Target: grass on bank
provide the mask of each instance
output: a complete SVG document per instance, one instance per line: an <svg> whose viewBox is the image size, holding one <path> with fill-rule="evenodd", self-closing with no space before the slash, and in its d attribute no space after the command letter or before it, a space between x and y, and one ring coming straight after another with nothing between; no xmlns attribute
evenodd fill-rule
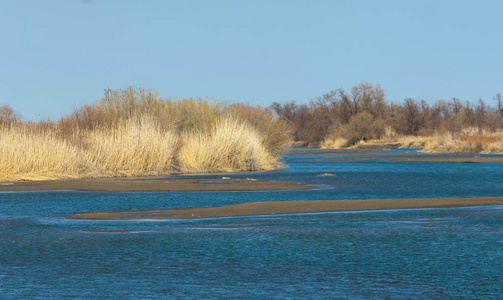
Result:
<svg viewBox="0 0 503 300"><path fill-rule="evenodd" d="M326 149L381 149L392 148L415 149L421 149L425 152L442 153L469 153L492 154L503 154L503 132L480 132L469 128L456 135L451 133L439 133L429 136L401 135L395 134L397 133L387 126L379 137L371 138L356 138L352 140L348 139L341 133L337 132L329 136L321 143L320 147Z"/></svg>
<svg viewBox="0 0 503 300"><path fill-rule="evenodd" d="M187 99L179 101L166 100L149 91L130 87L124 90L106 91L105 97L93 105L85 105L55 123L31 123L11 122L0 125L0 181L40 180L101 177L146 176L185 173L228 172L269 170L281 167L280 161L282 149L289 146L290 140L289 127L283 122L272 116L266 109L244 105L226 105L218 102Z"/></svg>

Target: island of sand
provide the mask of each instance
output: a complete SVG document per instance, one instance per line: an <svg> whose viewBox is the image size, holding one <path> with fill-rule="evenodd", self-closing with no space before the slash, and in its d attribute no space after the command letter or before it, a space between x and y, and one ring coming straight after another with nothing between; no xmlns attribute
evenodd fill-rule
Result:
<svg viewBox="0 0 503 300"><path fill-rule="evenodd" d="M79 215L70 216L69 219L94 220L161 219L188 219L211 218L233 217L266 215L289 214L352 211L382 210L401 209L442 208L451 208L477 206L484 206L503 205L503 197L478 197L476 198L436 198L414 199L387 199L365 200L336 200L314 201L283 201L255 202L217 207L196 208L156 210L138 210L84 213Z"/></svg>

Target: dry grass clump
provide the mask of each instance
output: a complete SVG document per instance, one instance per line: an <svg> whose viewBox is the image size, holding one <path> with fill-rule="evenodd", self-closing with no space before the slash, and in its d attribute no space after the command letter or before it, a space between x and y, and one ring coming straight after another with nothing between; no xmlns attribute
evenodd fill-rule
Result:
<svg viewBox="0 0 503 300"><path fill-rule="evenodd" d="M429 152L450 153L454 153L458 152L463 153L476 152L480 152L480 149L475 149L471 143L463 141L459 139L454 138L449 134L445 134L441 135L438 135L426 143L422 151Z"/></svg>
<svg viewBox="0 0 503 300"><path fill-rule="evenodd" d="M348 148L349 144L348 140L345 139L340 136L339 133L335 133L329 136L320 143L320 148L323 149L341 149Z"/></svg>
<svg viewBox="0 0 503 300"><path fill-rule="evenodd" d="M268 152L275 156L281 155L284 149L293 145L292 136L293 132L292 127L285 122L278 118L273 117L268 110L260 107L255 107L244 104L233 104L225 110L226 114L233 116L238 119L244 120L258 132L259 132L263 140L263 144Z"/></svg>
<svg viewBox="0 0 503 300"><path fill-rule="evenodd" d="M268 152L264 144L264 138L250 125L233 118L227 117L214 125L210 134L206 134L194 132L186 133L183 138L184 142L180 150L179 157L180 166L183 173L212 172L248 171L265 170L270 170L279 167L277 159Z"/></svg>
<svg viewBox="0 0 503 300"><path fill-rule="evenodd" d="M433 138L425 136L403 135L398 134L390 127L388 126L384 128L384 133L378 138L372 138L364 140L360 140L352 146L349 141L341 136L338 131L329 136L321 143L320 147L326 149L388 149L392 148L411 149L421 149L425 146L426 142Z"/></svg>
<svg viewBox="0 0 503 300"><path fill-rule="evenodd" d="M503 137L500 139L492 143L486 144L481 153L488 154L503 154Z"/></svg>
<svg viewBox="0 0 503 300"><path fill-rule="evenodd" d="M139 176L169 174L175 170L173 162L178 145L178 137L170 132L163 132L149 119L132 120L122 121L115 127L99 129L85 132L81 137L85 142L86 147L84 148L58 136L57 130L35 130L29 126L7 127L0 128L0 181L38 180L100 177Z"/></svg>
<svg viewBox="0 0 503 300"><path fill-rule="evenodd" d="M35 131L25 126L0 127L0 181L33 180L77 178L80 174L79 151L68 142L57 138L55 132L51 131Z"/></svg>
<svg viewBox="0 0 503 300"><path fill-rule="evenodd" d="M149 90L130 88L114 91L107 90L104 98L94 105L84 105L57 122L23 123L11 120L12 112L7 109L4 119L10 122L0 123L0 181L56 179L71 178L141 176L171 174L175 173L226 172L268 170L280 167L279 159L283 149L290 141L289 128L284 122L272 116L267 110L243 105L226 106L220 103L189 99L178 101L164 100Z"/></svg>
<svg viewBox="0 0 503 300"><path fill-rule="evenodd" d="M86 144L89 145L86 154L83 158L88 166L92 167L88 172L95 171L97 176L138 176L168 174L174 171L174 162L175 156L178 146L178 136L170 131L162 131L158 125L152 120L147 117L139 119L134 118L126 120L122 120L115 126L111 128L101 128L88 132L86 136Z"/></svg>
<svg viewBox="0 0 503 300"><path fill-rule="evenodd" d="M423 150L426 152L453 153L483 153L487 154L491 153L494 154L503 153L503 136L499 136L495 135L491 136L469 136L467 135L455 136L448 134L443 135L437 135L426 143Z"/></svg>
<svg viewBox="0 0 503 300"><path fill-rule="evenodd" d="M412 136L409 135L405 136L397 137L397 143L401 144L400 145L399 148L406 149L420 149L424 148L427 142L431 140L431 137L423 136Z"/></svg>

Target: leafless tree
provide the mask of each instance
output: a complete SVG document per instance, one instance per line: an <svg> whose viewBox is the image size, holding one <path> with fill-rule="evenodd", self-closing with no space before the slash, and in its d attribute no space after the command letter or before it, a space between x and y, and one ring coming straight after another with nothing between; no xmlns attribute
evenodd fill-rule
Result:
<svg viewBox="0 0 503 300"><path fill-rule="evenodd" d="M2 105L4 106L0 106L0 125L9 125L15 123L20 122L21 118L19 114L15 113L13 109L6 105Z"/></svg>
<svg viewBox="0 0 503 300"><path fill-rule="evenodd" d="M499 92L494 98L495 101L497 101L497 107L501 118L503 118L503 98L501 94Z"/></svg>

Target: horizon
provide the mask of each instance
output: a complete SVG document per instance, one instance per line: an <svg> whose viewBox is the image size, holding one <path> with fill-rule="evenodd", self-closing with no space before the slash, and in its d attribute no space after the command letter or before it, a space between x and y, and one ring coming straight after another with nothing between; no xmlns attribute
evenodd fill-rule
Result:
<svg viewBox="0 0 503 300"><path fill-rule="evenodd" d="M94 103L102 98L106 89L123 89L131 85L155 91L165 99L213 99L223 102L267 106L275 102L284 103L292 101L303 104L332 90L342 88L347 91L362 82L381 85L390 103L402 103L405 98L424 99L430 104L439 99L449 100L454 97L474 103L482 98L489 106L494 106L493 96L502 92L500 75L503 65L501 58L503 24L498 20L503 4L498 1L453 1L409 3L398 1L371 2L289 1L212 1L138 2L131 0L117 2L107 1L26 1L22 3L10 0L0 3L0 30L2 37L0 51L0 105L8 105L22 116L23 121L57 120L82 105Z"/></svg>

